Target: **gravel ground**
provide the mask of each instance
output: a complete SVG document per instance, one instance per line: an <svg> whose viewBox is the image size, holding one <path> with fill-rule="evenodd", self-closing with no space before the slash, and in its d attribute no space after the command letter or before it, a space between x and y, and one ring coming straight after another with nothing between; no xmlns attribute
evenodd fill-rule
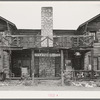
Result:
<svg viewBox="0 0 100 100"><path fill-rule="evenodd" d="M32 85L32 81L22 81L16 80L12 80L10 81L0 82L0 91L14 91L18 90L19 92L19 90L24 91L28 90L26 91L100 91L100 87L90 87L76 86L64 86L66 85L62 86L61 85L61 80L55 81L56 80L51 81L53 80L45 81L44 80L40 81L39 80L34 82L36 83Z"/></svg>
<svg viewBox="0 0 100 100"><path fill-rule="evenodd" d="M20 91L18 90L23 91L100 91L100 87L95 87L89 88L83 87L69 86L49 86L39 85L37 86L4 86L0 87L0 91L3 91L1 90L6 91L18 91L16 90Z"/></svg>
<svg viewBox="0 0 100 100"><path fill-rule="evenodd" d="M9 80L11 81L7 80L9 81L0 82L0 98L5 98L3 99L8 98L6 99L11 98L93 98L97 97L95 98L100 98L100 97L99 93L96 92L100 92L100 87L84 87L84 85L78 85L80 84L84 84L86 83L87 85L87 82L81 81L81 83L79 83L78 81L76 82L73 83L77 86L72 85L68 86L65 85L61 86L61 80L36 80L34 85L33 83L32 85L32 81L30 80L26 81L18 80ZM89 81L88 81L90 83L94 83Z"/></svg>

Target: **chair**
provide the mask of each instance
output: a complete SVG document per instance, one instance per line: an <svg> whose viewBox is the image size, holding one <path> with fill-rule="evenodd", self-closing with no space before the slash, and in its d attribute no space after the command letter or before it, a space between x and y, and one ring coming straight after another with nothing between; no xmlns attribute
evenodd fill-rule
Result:
<svg viewBox="0 0 100 100"><path fill-rule="evenodd" d="M28 77L28 68L26 67L22 67L21 70L21 77L24 78Z"/></svg>

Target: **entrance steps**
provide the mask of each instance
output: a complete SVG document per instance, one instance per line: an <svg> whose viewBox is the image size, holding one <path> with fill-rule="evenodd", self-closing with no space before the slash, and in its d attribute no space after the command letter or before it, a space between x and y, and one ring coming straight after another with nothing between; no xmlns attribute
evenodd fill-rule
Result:
<svg viewBox="0 0 100 100"><path fill-rule="evenodd" d="M60 77L36 77L33 79L38 80L58 80L62 78ZM12 77L9 79L14 80L21 80L21 77ZM30 79L31 81L31 76Z"/></svg>
<svg viewBox="0 0 100 100"><path fill-rule="evenodd" d="M36 85L43 86L60 86L61 84L61 77L56 77L52 78L48 77L50 78L35 78L34 81ZM14 82L16 84L20 82L26 82L19 77L14 77L10 79L13 81L11 82ZM25 81L27 82L31 82L33 80L31 79L27 80Z"/></svg>
<svg viewBox="0 0 100 100"><path fill-rule="evenodd" d="M57 86L61 85L61 80L37 80L38 85L50 86L52 85L55 86L53 85Z"/></svg>
<svg viewBox="0 0 100 100"><path fill-rule="evenodd" d="M39 77L35 78L35 80L58 80L62 78L60 77Z"/></svg>
<svg viewBox="0 0 100 100"><path fill-rule="evenodd" d="M61 85L61 78L56 78L52 79L35 79L35 82L39 84L38 85L50 86L53 85L57 86Z"/></svg>

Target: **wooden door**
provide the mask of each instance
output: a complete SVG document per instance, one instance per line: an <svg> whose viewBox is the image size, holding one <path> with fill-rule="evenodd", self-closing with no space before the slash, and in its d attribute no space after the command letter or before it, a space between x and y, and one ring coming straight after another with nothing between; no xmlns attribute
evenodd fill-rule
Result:
<svg viewBox="0 0 100 100"><path fill-rule="evenodd" d="M28 75L31 75L31 66L30 68L31 64L30 61L31 63L30 59L22 59L22 68L26 68L27 70Z"/></svg>
<svg viewBox="0 0 100 100"><path fill-rule="evenodd" d="M14 77L21 77L21 59L13 59L13 63L12 66L13 64L12 72L14 75Z"/></svg>
<svg viewBox="0 0 100 100"><path fill-rule="evenodd" d="M35 57L34 61L35 59L34 64L34 71L35 69L34 73L35 71L34 75L35 77L39 77L39 57Z"/></svg>
<svg viewBox="0 0 100 100"><path fill-rule="evenodd" d="M61 75L61 58L59 57L55 57L55 77L60 77Z"/></svg>

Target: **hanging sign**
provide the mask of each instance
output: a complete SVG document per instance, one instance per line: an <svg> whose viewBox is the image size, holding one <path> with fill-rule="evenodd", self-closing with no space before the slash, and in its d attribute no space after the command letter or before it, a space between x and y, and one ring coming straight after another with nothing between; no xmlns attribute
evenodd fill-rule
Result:
<svg viewBox="0 0 100 100"><path fill-rule="evenodd" d="M55 57L60 56L60 54L52 53L35 53L35 56L42 57Z"/></svg>

